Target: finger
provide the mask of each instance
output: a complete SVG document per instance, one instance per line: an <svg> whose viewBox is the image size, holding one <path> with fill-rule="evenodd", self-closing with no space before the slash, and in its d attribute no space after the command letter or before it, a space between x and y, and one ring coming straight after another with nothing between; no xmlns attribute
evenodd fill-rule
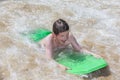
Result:
<svg viewBox="0 0 120 80"><path fill-rule="evenodd" d="M71 68L67 68L67 70L73 70Z"/></svg>

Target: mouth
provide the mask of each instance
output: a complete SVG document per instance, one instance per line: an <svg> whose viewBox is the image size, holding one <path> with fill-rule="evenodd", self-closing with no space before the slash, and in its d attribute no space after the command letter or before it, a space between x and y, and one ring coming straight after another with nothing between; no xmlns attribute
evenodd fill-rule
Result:
<svg viewBox="0 0 120 80"><path fill-rule="evenodd" d="M61 40L61 42L65 43L67 41L65 40Z"/></svg>

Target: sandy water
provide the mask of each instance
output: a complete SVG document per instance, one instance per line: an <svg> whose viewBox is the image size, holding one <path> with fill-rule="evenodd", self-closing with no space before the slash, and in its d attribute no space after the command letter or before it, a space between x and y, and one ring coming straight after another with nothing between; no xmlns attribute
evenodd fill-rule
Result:
<svg viewBox="0 0 120 80"><path fill-rule="evenodd" d="M0 4L0 80L119 80L120 74L120 40L120 5L120 1L118 0L64 0L25 0L16 1L10 0L8 1L1 1ZM81 76L72 75L60 70L54 61L49 61L45 59L44 54L44 53L40 48L37 43L30 42L30 40L22 36L21 37L21 33L34 29L41 27L44 27L51 30L53 22L59 18L61 18L67 21L71 29L71 31L75 36L80 45L85 47L97 54L101 55L107 62L109 66L99 72L90 74L91 75L89 78L85 79L80 77Z"/></svg>

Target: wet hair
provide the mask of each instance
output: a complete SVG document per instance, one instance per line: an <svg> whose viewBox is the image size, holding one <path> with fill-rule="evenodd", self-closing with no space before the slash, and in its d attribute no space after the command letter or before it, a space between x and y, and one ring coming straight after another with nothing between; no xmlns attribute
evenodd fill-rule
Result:
<svg viewBox="0 0 120 80"><path fill-rule="evenodd" d="M54 34L58 35L59 33L64 32L69 30L69 26L66 21L63 20L63 19L59 19L55 21L53 25L53 30Z"/></svg>

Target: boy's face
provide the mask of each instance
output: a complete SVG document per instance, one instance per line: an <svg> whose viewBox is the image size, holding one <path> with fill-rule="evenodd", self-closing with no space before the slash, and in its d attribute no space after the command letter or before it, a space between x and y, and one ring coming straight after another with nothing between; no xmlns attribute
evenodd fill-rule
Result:
<svg viewBox="0 0 120 80"><path fill-rule="evenodd" d="M57 35L56 34L56 39L62 44L64 44L68 38L69 36L69 31L64 31L66 32L62 32Z"/></svg>

